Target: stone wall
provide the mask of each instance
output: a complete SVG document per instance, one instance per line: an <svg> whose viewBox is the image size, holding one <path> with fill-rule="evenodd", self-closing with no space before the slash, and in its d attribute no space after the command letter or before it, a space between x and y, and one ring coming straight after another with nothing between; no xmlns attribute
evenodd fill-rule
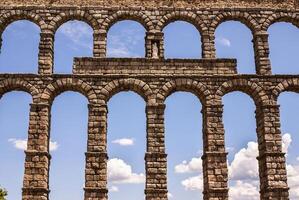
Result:
<svg viewBox="0 0 299 200"><path fill-rule="evenodd" d="M223 112L222 98L225 94L235 91L241 91L252 97L256 106L257 135L259 147L259 155L260 191L262 200L289 200L286 171L285 156L282 151L278 99L280 92L289 91L299 92L299 75L271 75L271 64L269 60L268 27L273 23L283 21L299 26L299 13L297 9L298 1L293 0L277 1L273 0L263 1L226 1L222 0L206 1L77 1L79 6L75 6L77 0L71 1L71 7L69 1L26 1L14 0L2 0L0 6L0 36L10 23L23 19L29 20L37 24L41 30L41 37L39 49L39 74L0 74L0 97L6 93L15 90L24 91L32 95L28 136L28 148L26 152L25 169L22 200L49 200L49 172L51 156L49 152L51 105L56 96L66 91L75 91L85 95L89 102L86 161L84 196L85 200L108 200L107 177L107 103L112 96L122 91L134 91L142 97L146 103L147 131L147 146L145 154L146 177L145 192L145 200L167 200L167 156L165 152L164 121L165 99L175 91L186 91L195 94L203 106L203 150L204 200L228 200L228 183L227 154L225 150L224 131L222 116ZM53 73L53 55L55 32L61 25L70 20L80 20L89 24L94 30L93 58L78 58L74 60L73 74L58 75ZM256 74L248 75L237 74L235 59L217 59L215 51L215 31L219 24L229 20L238 20L252 30L255 55ZM145 58L124 59L106 58L107 33L113 24L124 19L134 20L141 23L147 31L145 39ZM202 59L194 60L182 59L164 60L164 44L163 27L176 20L188 21L195 26L201 34L202 44Z"/></svg>

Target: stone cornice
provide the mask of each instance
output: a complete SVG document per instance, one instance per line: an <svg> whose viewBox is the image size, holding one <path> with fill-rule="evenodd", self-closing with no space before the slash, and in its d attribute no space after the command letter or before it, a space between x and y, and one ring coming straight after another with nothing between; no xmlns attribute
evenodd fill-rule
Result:
<svg viewBox="0 0 299 200"><path fill-rule="evenodd" d="M298 0L279 0L281 1L273 0L233 0L229 1L225 0L25 0L1 0L0 6L38 6L89 6L112 7L134 7L159 8L163 7L186 8L195 8L193 7L212 8L214 7L219 8L266 8L289 9L294 9L298 8L299 2Z"/></svg>

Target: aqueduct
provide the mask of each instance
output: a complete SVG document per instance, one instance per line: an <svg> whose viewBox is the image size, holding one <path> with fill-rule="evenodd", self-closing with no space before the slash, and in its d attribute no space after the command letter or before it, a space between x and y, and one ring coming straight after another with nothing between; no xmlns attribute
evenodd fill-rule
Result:
<svg viewBox="0 0 299 200"><path fill-rule="evenodd" d="M0 34L12 22L23 19L29 20L40 26L39 65L38 74L0 74L0 97L7 92L15 90L24 91L32 95L34 101L31 105L28 138L28 148L26 153L22 200L49 200L49 172L51 156L49 152L50 118L51 105L56 96L65 91L78 91L89 99L88 141L86 155L85 184L85 200L108 200L107 177L107 162L108 158L106 150L107 118L107 101L115 94L122 91L133 91L141 95L146 100L147 132L147 151L145 155L146 176L145 195L147 200L167 200L167 158L164 141L164 99L175 91L187 91L197 95L203 106L203 134L204 150L203 154L204 200L228 200L228 182L227 155L225 148L224 137L222 96L233 91L241 91L251 96L256 106L257 135L259 148L259 158L260 194L262 200L288 200L289 196L286 172L285 156L282 150L282 139L280 129L279 106L276 101L282 91L292 91L299 92L299 75L271 75L267 27L276 22L290 22L299 28L299 0L233 0L229 1L225 0L113 0L109 1L97 0L1 0L0 5ZM93 58L74 58L73 74L58 75L53 73L53 51L55 31L64 23L74 19L86 22L93 28L94 33ZM256 74L248 75L237 74L236 59L216 59L214 33L217 26L228 19L242 22L252 31L255 56ZM145 58L106 58L106 41L108 29L115 23L127 19L137 21L143 25L147 31L145 39L146 49ZM201 34L202 44L202 59L164 59L163 27L176 20L188 21L195 26Z"/></svg>

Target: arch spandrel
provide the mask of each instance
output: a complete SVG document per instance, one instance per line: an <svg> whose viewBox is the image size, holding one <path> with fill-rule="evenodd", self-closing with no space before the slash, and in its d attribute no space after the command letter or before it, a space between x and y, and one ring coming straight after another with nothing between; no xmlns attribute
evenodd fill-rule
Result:
<svg viewBox="0 0 299 200"><path fill-rule="evenodd" d="M43 91L41 95L41 102L46 104L50 104L51 105L56 97L60 94L67 91L79 92L80 93L87 98L90 104L94 103L95 105L97 102L97 96L92 87L87 83L79 79L65 78L61 79L59 79L56 81L48 85Z"/></svg>
<svg viewBox="0 0 299 200"><path fill-rule="evenodd" d="M279 83L274 87L273 92L273 100L277 101L278 98L281 93L286 92L294 92L299 93L299 78L291 78L293 79L285 80L284 80Z"/></svg>
<svg viewBox="0 0 299 200"><path fill-rule="evenodd" d="M14 22L21 20L27 20L37 25L40 29L41 30L45 29L47 26L47 25L43 19L42 18L42 17L37 14L33 12L20 10L13 10L0 15L0 33L2 34L8 25L9 25Z"/></svg>
<svg viewBox="0 0 299 200"><path fill-rule="evenodd" d="M267 31L268 31L269 27L274 24L279 22L283 22L290 23L299 28L299 14L295 13L280 12L278 13L273 14L266 19L262 24L262 30Z"/></svg>
<svg viewBox="0 0 299 200"><path fill-rule="evenodd" d="M120 11L116 12L105 19L101 25L101 28L106 31L107 34L108 32L112 26L118 22L126 20L131 20L139 23L144 27L146 31L150 31L154 30L154 25L151 19L145 14L139 11L131 11L125 10L127 11Z"/></svg>
<svg viewBox="0 0 299 200"><path fill-rule="evenodd" d="M39 90L33 85L28 82L23 80L11 79L5 79L7 80L0 81L0 99L5 94L9 92L16 91L20 91L28 93L32 97L33 103L37 102L39 97Z"/></svg>
<svg viewBox="0 0 299 200"><path fill-rule="evenodd" d="M179 91L188 92L190 92L196 96L197 96L201 103L203 105L207 104L211 99L212 101L212 96L210 91L206 85L195 80L181 78L183 79L176 79L168 82L163 85L160 89L157 95L157 99L158 103L164 103L167 98L168 97L172 94Z"/></svg>
<svg viewBox="0 0 299 200"><path fill-rule="evenodd" d="M136 93L141 96L148 105L156 103L151 88L148 84L141 80L130 78L127 79L117 79L108 83L101 89L100 94L100 99L102 100L106 103L116 94L120 92L127 91L132 91Z"/></svg>
<svg viewBox="0 0 299 200"><path fill-rule="evenodd" d="M54 17L49 24L49 29L53 31L54 34L57 30L58 30L60 26L69 21L76 20L84 22L87 24L95 31L100 29L100 25L95 17L88 12L88 11L79 10L71 12L69 11L60 14Z"/></svg>
<svg viewBox="0 0 299 200"><path fill-rule="evenodd" d="M253 100L256 106L269 104L270 100L267 94L262 87L257 83L244 79L234 79L229 81L225 82L217 89L215 97L215 100L221 102L222 97L231 92L239 91L244 93L250 96Z"/></svg>
<svg viewBox="0 0 299 200"><path fill-rule="evenodd" d="M219 26L221 24L228 21L236 21L241 23L251 30L252 34L253 34L259 30L259 26L260 26L256 19L253 18L252 15L246 12L239 12L231 11L229 12L221 12L217 15L215 16L210 25L210 30L214 32L216 31L216 30Z"/></svg>
<svg viewBox="0 0 299 200"><path fill-rule="evenodd" d="M156 29L161 32L162 32L164 28L170 24L170 23L178 21L182 21L187 22L191 24L199 31L200 35L209 28L207 26L203 21L202 18L199 16L194 12L180 11L182 12L173 11L175 12L168 13L162 16L162 17L158 22L157 27Z"/></svg>

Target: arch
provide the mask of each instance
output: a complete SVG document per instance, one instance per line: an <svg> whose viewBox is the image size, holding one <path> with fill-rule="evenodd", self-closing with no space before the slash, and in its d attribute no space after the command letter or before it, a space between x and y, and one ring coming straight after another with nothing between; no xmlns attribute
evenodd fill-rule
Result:
<svg viewBox="0 0 299 200"><path fill-rule="evenodd" d="M90 12L79 10L75 10L77 11L68 11L60 14L53 18L49 25L49 29L53 31L53 33L55 33L61 25L69 21L74 20L82 21L86 23L95 31L100 29L100 26L96 18L89 13Z"/></svg>
<svg viewBox="0 0 299 200"><path fill-rule="evenodd" d="M294 92L299 93L299 79L297 78L293 78L291 79L285 80L276 85L273 90L273 100L276 102L279 96L282 92Z"/></svg>
<svg viewBox="0 0 299 200"><path fill-rule="evenodd" d="M0 99L5 93L16 90L17 91L22 91L27 93L31 95L34 103L35 102L38 100L39 90L34 86L28 82L20 79L7 79L0 82Z"/></svg>
<svg viewBox="0 0 299 200"><path fill-rule="evenodd" d="M36 24L40 29L41 30L45 29L47 26L47 25L41 17L37 14L33 13L29 11L21 10L14 10L7 13L3 14L1 18L0 19L0 34L1 36L7 26L12 23L19 20L27 20Z"/></svg>
<svg viewBox="0 0 299 200"><path fill-rule="evenodd" d="M106 86L100 91L101 97L100 97L104 102L102 103L104 103L108 102L113 95L119 92L124 91L131 91L135 92L141 96L145 101L148 105L149 104L155 103L155 100L154 100L152 91L149 85L141 80L130 78L128 79L120 79L114 80L106 84Z"/></svg>
<svg viewBox="0 0 299 200"><path fill-rule="evenodd" d="M199 16L192 12L184 11L180 12L176 11L176 12L169 13L163 16L160 20L157 25L157 30L161 31L169 24L176 21L184 21L189 23L195 26L200 33L200 35L206 30L208 29L206 25Z"/></svg>
<svg viewBox="0 0 299 200"><path fill-rule="evenodd" d="M160 103L164 103L164 102L168 96L169 96L175 92L179 91L190 92L196 96L197 96L203 106L204 105L213 98L210 97L212 97L210 92L206 85L203 84L197 81L191 79L187 79L181 78L182 79L178 79L170 81L164 84L160 90L157 95L157 99Z"/></svg>
<svg viewBox="0 0 299 200"><path fill-rule="evenodd" d="M298 15L295 13L289 13L279 12L281 13L277 13L270 16L263 22L262 26L262 30L267 31L268 31L269 27L275 23L280 22L285 22L290 23L299 28L299 15Z"/></svg>
<svg viewBox="0 0 299 200"><path fill-rule="evenodd" d="M257 83L244 79L234 79L229 81L225 82L217 89L216 93L215 98L217 101L221 101L222 97L228 93L236 91L240 91L243 92L251 97L254 101L256 105L256 106L261 105L265 105L269 102L269 98L261 86Z"/></svg>
<svg viewBox="0 0 299 200"><path fill-rule="evenodd" d="M87 83L79 79L67 78L62 78L50 84L44 89L42 94L41 95L41 101L44 103L48 104L52 104L56 96L66 91L71 91L78 92L85 96L88 99L89 103L96 103L97 96L92 87Z"/></svg>
<svg viewBox="0 0 299 200"><path fill-rule="evenodd" d="M211 25L210 26L212 31L215 32L215 31L220 24L227 21L236 21L240 22L250 29L252 33L253 34L259 30L259 25L258 23L249 13L245 12L222 12L216 16L211 23Z"/></svg>
<svg viewBox="0 0 299 200"><path fill-rule="evenodd" d="M105 19L105 20L102 24L102 29L106 31L108 34L109 29L116 23L120 21L126 20L130 20L135 21L141 24L146 30L147 31L153 30L154 28L153 23L149 17L143 13L142 13L138 11L131 12L133 11L118 11Z"/></svg>

